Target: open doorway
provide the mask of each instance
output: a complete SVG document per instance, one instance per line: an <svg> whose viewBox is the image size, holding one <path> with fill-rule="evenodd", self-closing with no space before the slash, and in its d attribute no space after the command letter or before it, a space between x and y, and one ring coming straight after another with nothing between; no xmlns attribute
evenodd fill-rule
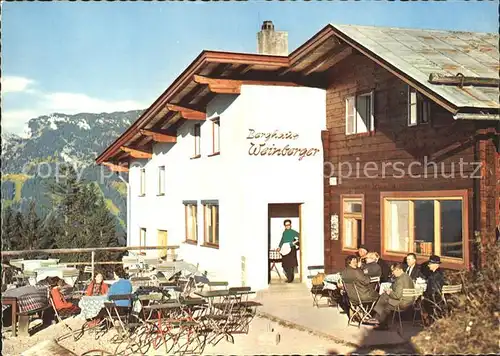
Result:
<svg viewBox="0 0 500 356"><path fill-rule="evenodd" d="M284 230L284 221L288 218L291 222L291 228L299 233L299 246L302 246L302 236L301 232L302 228L302 224L300 211L301 203L292 203L278 204L268 204L268 260L268 281L270 284L279 283L283 283L287 280L282 267L281 255L276 250L279 246L280 241ZM298 283L302 282L302 275L301 271L302 259L301 247L297 253L298 267L295 268L295 272L294 283Z"/></svg>

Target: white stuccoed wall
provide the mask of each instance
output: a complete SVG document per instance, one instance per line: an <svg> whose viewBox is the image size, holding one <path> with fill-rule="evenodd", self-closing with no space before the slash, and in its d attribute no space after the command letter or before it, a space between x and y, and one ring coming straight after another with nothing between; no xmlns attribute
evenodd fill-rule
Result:
<svg viewBox="0 0 500 356"><path fill-rule="evenodd" d="M218 280L227 280L234 286L245 284L255 289L267 288L268 226L268 203L302 203L302 265L304 280L307 275L306 266L316 264L323 264L324 255L323 240L323 158L321 132L325 127L325 90L310 88L243 85L240 95L219 95L207 106L207 120L201 125L201 158L189 159L194 153L192 129L195 122L186 122L178 131L177 144L155 144L151 161L135 160L130 171L131 198L130 245L139 245L139 228L147 228L147 245L157 245L157 229L168 230L168 245L181 245L180 254L187 261L200 264L200 269L209 271L209 275ZM296 140L268 140L269 145L315 148L320 150L313 156L305 157L301 160L296 156L257 156L249 155L250 142L259 143L265 140L247 140L250 128L258 132L291 131L300 135ZM203 210L200 200L218 200L220 216L219 225L219 249L201 246L203 242ZM198 200L198 246L185 244L185 212L182 200ZM210 119L220 115L221 129L221 155L208 157L212 150L212 123ZM166 165L166 181L165 196L157 196L158 175L157 166ZM139 168L134 166L146 164L146 197L139 197ZM242 271L242 256L246 261L246 271Z"/></svg>

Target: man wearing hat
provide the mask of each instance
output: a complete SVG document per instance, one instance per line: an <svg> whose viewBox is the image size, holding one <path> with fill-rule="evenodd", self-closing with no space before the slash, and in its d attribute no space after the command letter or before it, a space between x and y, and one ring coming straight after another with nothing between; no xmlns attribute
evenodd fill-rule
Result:
<svg viewBox="0 0 500 356"><path fill-rule="evenodd" d="M442 289L445 283L444 273L440 268L441 261L439 256L435 255L430 255L428 262L428 268L430 273L427 279L427 287L424 293L424 301L423 306L424 310L424 314L434 314L434 307L440 304L442 299L441 294Z"/></svg>

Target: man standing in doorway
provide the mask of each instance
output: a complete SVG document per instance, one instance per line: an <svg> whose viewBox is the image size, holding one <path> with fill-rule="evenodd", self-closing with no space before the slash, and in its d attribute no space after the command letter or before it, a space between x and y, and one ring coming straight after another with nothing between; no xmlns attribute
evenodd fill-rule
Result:
<svg viewBox="0 0 500 356"><path fill-rule="evenodd" d="M293 282L294 278L294 269L298 266L297 255L296 251L299 249L299 233L291 228L291 220L287 219L284 222L285 229L280 242L277 251L282 254L282 266L284 271L287 278L287 283Z"/></svg>

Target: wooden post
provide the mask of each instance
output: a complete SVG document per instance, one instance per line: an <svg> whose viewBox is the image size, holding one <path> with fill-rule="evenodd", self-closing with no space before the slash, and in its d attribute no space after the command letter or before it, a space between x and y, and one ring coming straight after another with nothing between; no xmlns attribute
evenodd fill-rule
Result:
<svg viewBox="0 0 500 356"><path fill-rule="evenodd" d="M91 254L91 268L92 270L91 275L91 279L94 280L94 272L95 264L94 266L95 255L95 251L92 251Z"/></svg>

